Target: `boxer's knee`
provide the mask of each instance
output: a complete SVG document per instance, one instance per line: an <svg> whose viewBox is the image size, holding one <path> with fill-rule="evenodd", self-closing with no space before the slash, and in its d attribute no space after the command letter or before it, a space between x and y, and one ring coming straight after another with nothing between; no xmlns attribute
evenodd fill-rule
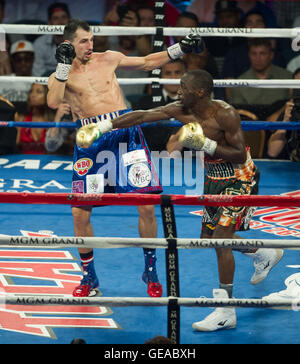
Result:
<svg viewBox="0 0 300 364"><path fill-rule="evenodd" d="M140 218L149 222L155 223L154 222L156 221L155 210L153 205L145 205L141 206L138 206L138 211Z"/></svg>
<svg viewBox="0 0 300 364"><path fill-rule="evenodd" d="M73 219L75 227L76 226L85 226L89 224L90 222L91 210L93 209L90 207L73 207L72 210Z"/></svg>

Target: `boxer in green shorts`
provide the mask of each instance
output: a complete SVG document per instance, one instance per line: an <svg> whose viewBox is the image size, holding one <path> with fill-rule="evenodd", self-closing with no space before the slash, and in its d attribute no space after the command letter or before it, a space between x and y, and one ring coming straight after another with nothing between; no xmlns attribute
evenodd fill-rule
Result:
<svg viewBox="0 0 300 364"><path fill-rule="evenodd" d="M216 160L209 158L205 158L205 163L206 173L204 187L204 194L215 195L254 195L258 194L259 171L251 159L249 148L246 148L247 152L247 159L245 164L239 165L221 160ZM206 234L212 236L217 225L227 226L234 225L236 231L244 231L249 229L251 219L256 209L255 207L241 206L221 206L217 207L213 206L206 206L203 211L202 226L202 234Z"/></svg>

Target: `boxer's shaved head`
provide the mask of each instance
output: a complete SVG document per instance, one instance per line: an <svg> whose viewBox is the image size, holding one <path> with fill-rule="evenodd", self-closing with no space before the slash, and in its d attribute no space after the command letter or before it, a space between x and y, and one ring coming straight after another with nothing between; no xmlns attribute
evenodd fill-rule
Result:
<svg viewBox="0 0 300 364"><path fill-rule="evenodd" d="M195 70L187 72L184 76L185 77L190 87L194 90L204 89L205 95L210 96L213 91L213 87L214 85L212 76L207 71L200 69L199 70Z"/></svg>

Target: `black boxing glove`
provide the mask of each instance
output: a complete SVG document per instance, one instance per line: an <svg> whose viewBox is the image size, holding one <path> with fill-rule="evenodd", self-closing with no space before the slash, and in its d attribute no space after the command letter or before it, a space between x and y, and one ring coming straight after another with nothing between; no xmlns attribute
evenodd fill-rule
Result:
<svg viewBox="0 0 300 364"><path fill-rule="evenodd" d="M58 63L56 69L55 78L59 80L60 81L67 81L69 72L73 61L76 55L74 47L70 42L63 42L58 45L56 51L55 57Z"/></svg>
<svg viewBox="0 0 300 364"><path fill-rule="evenodd" d="M192 33L184 37L180 42L173 45L167 48L168 56L169 54L170 59L174 60L178 58L179 58L185 54L190 53L194 51L196 53L202 53L205 49L205 45L203 40L200 35Z"/></svg>

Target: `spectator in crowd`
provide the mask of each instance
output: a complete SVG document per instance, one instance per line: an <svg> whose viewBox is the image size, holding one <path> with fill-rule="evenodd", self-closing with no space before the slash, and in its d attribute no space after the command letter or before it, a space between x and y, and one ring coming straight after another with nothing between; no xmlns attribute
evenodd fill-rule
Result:
<svg viewBox="0 0 300 364"><path fill-rule="evenodd" d="M47 152L52 153L66 155L73 155L74 143L75 138L76 130L67 128L49 128L46 133L45 143L45 147ZM71 113L70 105L64 101L59 106L57 110L54 118L54 122L67 121L73 121Z"/></svg>
<svg viewBox="0 0 300 364"><path fill-rule="evenodd" d="M187 71L191 71L197 69L203 69L210 73L214 79L216 79L220 78L220 76L218 70L217 65L214 58L209 52L206 48L201 54L194 54L190 53L183 56L183 59L186 65L187 69Z"/></svg>
<svg viewBox="0 0 300 364"><path fill-rule="evenodd" d="M111 10L107 13L102 24L103 25L111 25L116 24L121 26L132 27L143 26L141 27L151 26L155 26L154 17L154 12L153 8L145 6L142 7L136 11L131 10L129 7L124 7L120 10L116 3ZM119 44L119 48L122 53L127 54L128 50L128 46L130 45L130 50L135 50L138 56L144 56L152 52L152 37L145 35L141 35L137 36L129 36L109 37L110 43L109 49L118 48L117 43Z"/></svg>
<svg viewBox="0 0 300 364"><path fill-rule="evenodd" d="M13 71L15 76L32 76L32 71L35 55L34 48L32 43L26 40L21 40L12 44L10 52Z"/></svg>
<svg viewBox="0 0 300 364"><path fill-rule="evenodd" d="M284 28L290 28L293 23L294 17L300 14L300 3L299 1L291 0L286 0L284 1L273 1L273 6L277 21L279 27Z"/></svg>
<svg viewBox="0 0 300 364"><path fill-rule="evenodd" d="M154 27L155 25L155 13L153 8L149 6L144 6L137 9L137 15L139 19L139 26L144 27ZM152 46L154 37L150 35L140 35L142 36L137 36L136 43L137 41L137 48L139 49L140 55L144 55L144 56L151 53L152 51Z"/></svg>
<svg viewBox="0 0 300 364"><path fill-rule="evenodd" d="M4 0L0 0L0 25L3 21L5 8L5 2Z"/></svg>
<svg viewBox="0 0 300 364"><path fill-rule="evenodd" d="M8 0L6 3L5 19L4 20L5 23L15 23L24 24L24 20L34 24L33 22L37 20L44 24L48 21L47 16L47 8L56 1L54 0ZM66 0L62 0L69 8L74 18L80 18L89 21L97 21L102 20L107 11L107 7L110 0L86 0L82 1Z"/></svg>
<svg viewBox="0 0 300 364"><path fill-rule="evenodd" d="M11 64L9 54L7 50L1 50L0 48L0 76L8 75L12 73ZM1 43L1 39L0 41Z"/></svg>
<svg viewBox="0 0 300 364"><path fill-rule="evenodd" d="M212 0L208 1L204 0L193 0L186 10L193 13L198 17L199 21L199 23L204 24L202 23L208 24L208 23L212 24L214 22L215 18L215 4L216 0Z"/></svg>
<svg viewBox="0 0 300 364"><path fill-rule="evenodd" d="M170 136L178 131L178 127L156 125L158 126L153 126L142 128L145 137L150 150L153 151L161 151L166 149L166 144ZM176 79L180 79L186 71L185 63L181 59L177 59L166 64L162 67L161 78ZM162 90L163 99L161 104L165 105L178 99L178 95L177 92L179 88L179 84L177 85L170 85L164 84ZM152 99L152 95L147 95L138 100L137 104L133 104L133 109L151 109L153 106Z"/></svg>
<svg viewBox="0 0 300 364"><path fill-rule="evenodd" d="M162 66L161 78L176 79L180 79L186 71L186 67L185 62L181 59L177 59ZM163 98L163 106L178 99L178 95L177 92L179 88L179 83L178 85L164 84L162 88ZM145 95L137 101L137 102L133 104L133 109L150 109L153 107L151 95Z"/></svg>
<svg viewBox="0 0 300 364"><path fill-rule="evenodd" d="M17 121L36 122L42 122L51 121L53 118L53 112L48 108L46 99L47 93L47 86L39 84L32 84L28 97L28 113L24 116L20 114L18 116ZM45 144L46 128L18 128L16 143L18 147L20 153L25 154L42 154L46 153Z"/></svg>
<svg viewBox="0 0 300 364"><path fill-rule="evenodd" d="M8 127L2 127L0 133L0 155L11 154L16 152L16 135L17 133L16 128ZM0 121L14 121L14 117L15 111L14 105L2 96L0 94Z"/></svg>
<svg viewBox="0 0 300 364"><path fill-rule="evenodd" d="M57 45L61 43L63 39L61 35L42 35L34 41L35 57L33 68L33 76L47 76L53 72L56 68L57 62L55 58L55 53ZM48 25L64 25L68 23L71 18L68 6L64 3L56 2L58 3L54 3L48 7Z"/></svg>
<svg viewBox="0 0 300 364"><path fill-rule="evenodd" d="M203 69L210 73L214 79L219 79L220 77L218 69L216 62L214 58L209 52L206 48L201 54L194 54L190 53L183 56L183 59L186 65L186 71L190 71L198 69ZM225 98L225 92L224 88L216 87L214 89L214 98L224 100Z"/></svg>
<svg viewBox="0 0 300 364"><path fill-rule="evenodd" d="M0 27L0 76L3 75L7 75L11 73L11 68L10 59L8 51L8 48L6 40L6 36L4 32L1 28L1 25ZM5 2L4 0L0 0L0 24L2 23L4 16L5 6Z"/></svg>
<svg viewBox="0 0 300 364"><path fill-rule="evenodd" d="M291 79L292 75L290 72L283 68L277 66L272 63L274 58L274 53L272 49L271 41L265 38L254 38L249 41L249 50L250 68L238 78L241 79L255 79L259 80L270 79ZM289 89L275 88L266 89L264 88L238 87L236 88L232 88L230 94L230 103L236 105L270 105L280 101L286 101L289 97Z"/></svg>
<svg viewBox="0 0 300 364"><path fill-rule="evenodd" d="M151 27L155 26L155 12L153 7L149 6L141 6L137 9L137 13L140 19L140 26L145 27Z"/></svg>
<svg viewBox="0 0 300 364"><path fill-rule="evenodd" d="M199 22L197 17L194 13L190 12L184 12L179 15L175 24L175 27L180 27L195 28L199 26ZM182 36L180 37L175 37L175 42L179 41L184 37Z"/></svg>
<svg viewBox="0 0 300 364"><path fill-rule="evenodd" d="M13 43L10 49L10 54L13 74L11 72L10 76L32 76L32 70L34 59L34 50L33 45L31 42L24 40L20 40L14 43ZM26 107L28 95L31 86L28 82L18 81L14 80L14 84L12 81L0 81L0 92L2 95L4 97L14 104L15 107L18 112L23 112Z"/></svg>
<svg viewBox="0 0 300 364"><path fill-rule="evenodd" d="M230 28L241 27L242 23L242 11L237 5L237 1L218 0L215 5L216 23L217 27L222 28ZM230 37L206 37L204 38L207 48L211 54L215 57L218 64L219 70L221 70L223 65L224 58L230 48L237 46L241 44L246 41L241 37Z"/></svg>
<svg viewBox="0 0 300 364"><path fill-rule="evenodd" d="M279 129L272 133L268 141L268 147L267 151L268 157L272 158L281 159L289 159L295 161L300 161L300 130L293 130ZM278 121L288 122L291 121L300 121L300 89L294 89L292 94L292 98L285 104L284 110L279 117ZM300 68L295 71L293 78L295 79L300 79Z"/></svg>
<svg viewBox="0 0 300 364"><path fill-rule="evenodd" d="M195 28L199 26L199 22L197 17L194 13L190 12L182 12L178 17L175 26L176 27ZM174 36L174 43L178 42L185 36Z"/></svg>
<svg viewBox="0 0 300 364"><path fill-rule="evenodd" d="M267 22L267 26L271 28L277 27L276 16L273 11L268 4L260 1L244 0L236 1L237 5L242 11L245 14L251 11L258 11L263 14ZM214 13L215 8L216 0L209 0L211 1L203 0L193 0L189 6L188 5L187 11L191 11L195 13L198 17L200 23L214 23L215 19L215 11Z"/></svg>
<svg viewBox="0 0 300 364"><path fill-rule="evenodd" d="M223 68L222 73L222 78L227 79L234 78L238 78L242 74L247 71L250 67L250 60L248 55L249 49L249 41L252 38L248 38L248 41L243 43L240 45L229 50L224 60ZM266 28L266 21L262 13L255 11L251 11L245 16L244 20L244 24L245 28ZM277 47L276 41L272 40L271 42L274 55L273 63L278 66L283 68L287 65L285 61Z"/></svg>
<svg viewBox="0 0 300 364"><path fill-rule="evenodd" d="M178 16L179 16L180 12L170 1L166 0L165 1L165 12L166 16L165 20L166 22L166 26L175 26L176 21ZM137 11L138 8L146 5L150 6L154 9L155 1L156 0L125 0L125 4L129 6L132 10Z"/></svg>
<svg viewBox="0 0 300 364"><path fill-rule="evenodd" d="M183 59L186 65L186 70L189 71L196 69L204 69L210 73L215 79L220 78L217 65L214 58L206 47L205 51L200 54L190 53L183 56ZM191 12L183 12L178 16L175 27L198 28L199 24L197 16ZM218 98L224 98L224 93L220 88L219 90L215 89L217 99ZM184 36L174 36L174 42L179 42Z"/></svg>
<svg viewBox="0 0 300 364"><path fill-rule="evenodd" d="M146 53L151 50L151 46L147 37L141 51L137 46L143 44L141 41L137 42L137 36L109 36L109 49L113 51L117 51L129 56L144 56L144 52ZM136 11L125 9L127 10L123 13L118 12L116 4L107 14L102 25L110 25L116 22L121 26L139 26L139 19ZM137 95L142 95L145 89L144 85L129 84L127 85L120 85L120 87L126 100L127 107L131 107L130 100L135 100ZM145 78L145 72L138 70L126 70L119 68L115 71L117 78Z"/></svg>

